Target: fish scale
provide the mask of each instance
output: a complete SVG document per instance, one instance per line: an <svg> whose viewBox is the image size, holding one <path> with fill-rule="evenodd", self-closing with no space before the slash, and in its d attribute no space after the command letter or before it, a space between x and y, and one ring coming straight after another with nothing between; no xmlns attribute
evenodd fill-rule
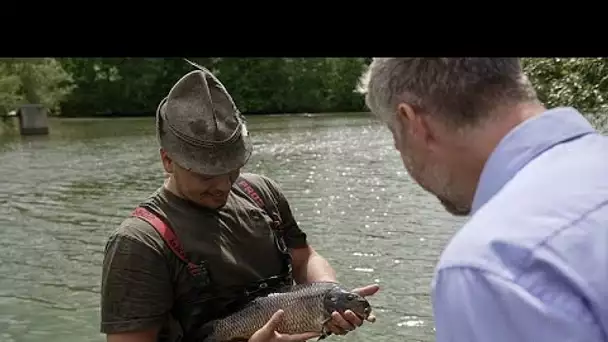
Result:
<svg viewBox="0 0 608 342"><path fill-rule="evenodd" d="M203 341L208 342L230 341L241 339L246 340L254 333L266 324L273 314L282 309L285 313L277 331L281 333L292 334L310 332L323 332L323 324L330 316L331 311L326 306L326 301L328 294L336 292L335 298L337 303L352 294L339 288L339 284L327 282L318 282L314 283L295 285L285 292L273 293L267 296L255 299L241 310L224 318L208 323L207 327L212 326L212 333ZM357 297L360 302L358 308L362 308L361 302L366 306L370 305L361 297ZM353 307L344 307L339 309L357 309Z"/></svg>

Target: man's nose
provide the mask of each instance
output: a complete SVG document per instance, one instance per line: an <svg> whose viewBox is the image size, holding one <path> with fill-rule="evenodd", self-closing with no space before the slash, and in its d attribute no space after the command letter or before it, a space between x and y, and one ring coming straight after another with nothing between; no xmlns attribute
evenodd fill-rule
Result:
<svg viewBox="0 0 608 342"><path fill-rule="evenodd" d="M214 188L220 191L226 192L230 191L232 185L232 181L228 175L225 175L217 177L216 182L214 182Z"/></svg>

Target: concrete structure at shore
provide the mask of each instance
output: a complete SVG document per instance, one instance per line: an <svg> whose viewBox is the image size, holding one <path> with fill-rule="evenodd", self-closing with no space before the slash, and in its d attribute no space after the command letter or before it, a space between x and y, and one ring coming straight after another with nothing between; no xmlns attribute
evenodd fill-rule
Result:
<svg viewBox="0 0 608 342"><path fill-rule="evenodd" d="M21 135L45 135L49 134L48 112L46 108L39 104L28 104L20 106L16 114L19 120L19 127Z"/></svg>

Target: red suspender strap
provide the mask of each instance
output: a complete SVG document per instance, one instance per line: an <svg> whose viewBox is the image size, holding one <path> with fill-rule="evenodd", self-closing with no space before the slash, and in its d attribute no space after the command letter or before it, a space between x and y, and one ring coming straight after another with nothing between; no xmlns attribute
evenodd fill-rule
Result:
<svg viewBox="0 0 608 342"><path fill-rule="evenodd" d="M177 237L169 226L154 213L143 207L138 207L133 211L132 215L141 219L147 222L155 228L155 229L165 241L177 257L187 264L189 271L193 274L198 274L200 270L200 267L189 261L185 255L183 247Z"/></svg>

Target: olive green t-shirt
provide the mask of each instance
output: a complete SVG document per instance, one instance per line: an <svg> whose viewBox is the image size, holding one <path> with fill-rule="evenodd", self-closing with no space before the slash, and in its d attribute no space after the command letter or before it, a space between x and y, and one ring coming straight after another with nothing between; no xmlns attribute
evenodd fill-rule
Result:
<svg viewBox="0 0 608 342"><path fill-rule="evenodd" d="M101 304L101 332L107 334L142 330L154 327L163 327L163 331L173 339L180 334L180 325L170 313L193 287L185 263L176 256L153 227L139 218L129 217L109 236L105 250L102 275ZM225 206L218 210L203 208L176 196L162 187L144 202L166 219L191 260L195 262L206 260L212 281L221 286L244 286L259 279L278 274L282 271L283 262L270 229L271 218L235 184ZM288 203L277 184L266 177L253 174L241 174L256 189L272 211L279 211L282 220L286 245L290 248L306 247L306 234L298 227Z"/></svg>

